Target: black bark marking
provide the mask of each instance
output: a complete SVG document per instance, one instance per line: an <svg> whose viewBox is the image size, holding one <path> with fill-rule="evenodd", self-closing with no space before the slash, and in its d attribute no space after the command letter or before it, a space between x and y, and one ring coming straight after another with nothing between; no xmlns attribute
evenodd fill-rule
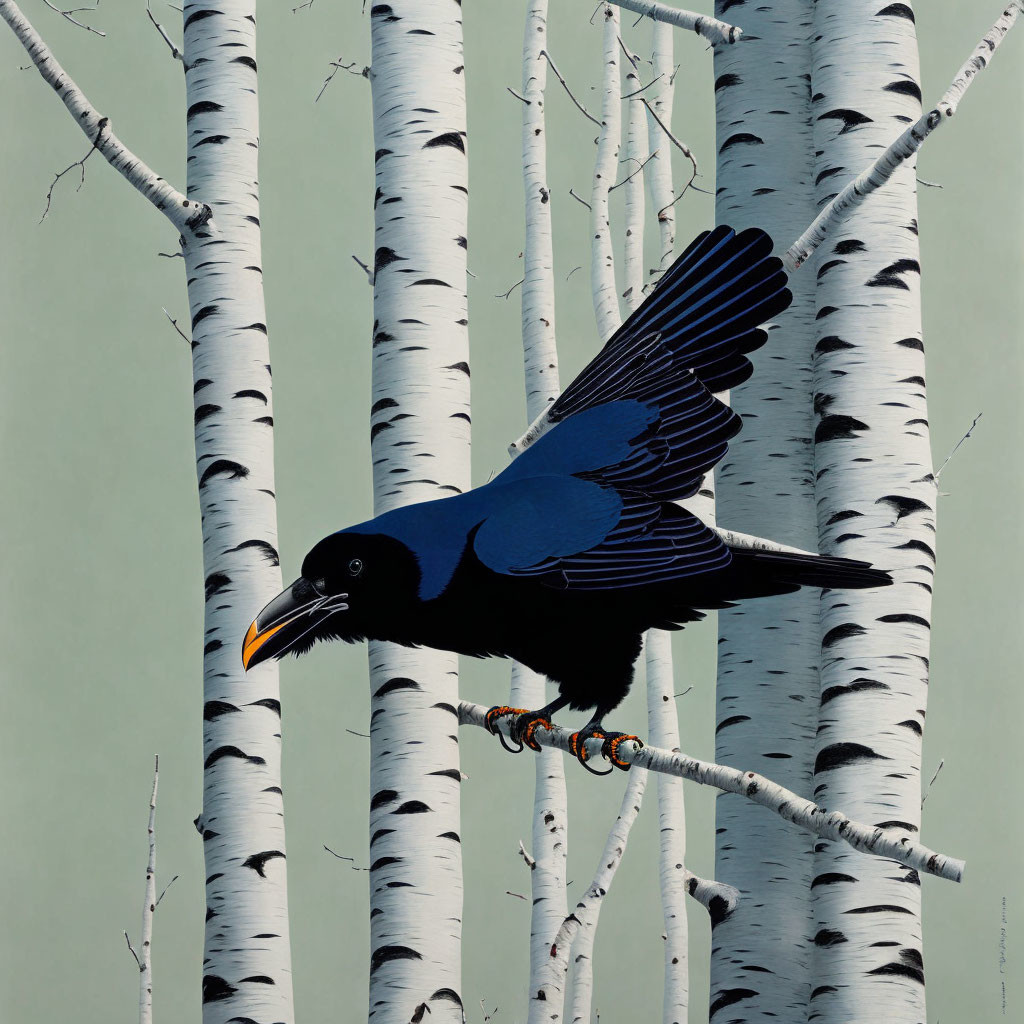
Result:
<svg viewBox="0 0 1024 1024"><path fill-rule="evenodd" d="M846 265L847 261L840 259L835 259L826 262L819 267L816 276L816 280L820 281L828 271L838 266Z"/></svg>
<svg viewBox="0 0 1024 1024"><path fill-rule="evenodd" d="M209 768L219 761L225 758L233 758L245 761L254 765L263 765L266 763L264 758L254 755L248 755L236 746L230 745L225 745L214 750L209 756L204 763L204 768Z"/></svg>
<svg viewBox="0 0 1024 1024"><path fill-rule="evenodd" d="M459 132L446 132L429 140L424 144L423 148L436 148L450 146L465 154L465 145Z"/></svg>
<svg viewBox="0 0 1024 1024"><path fill-rule="evenodd" d="M829 947L844 943L848 941L844 933L836 930L828 929L821 929L815 936L813 942L820 947Z"/></svg>
<svg viewBox="0 0 1024 1024"><path fill-rule="evenodd" d="M370 436L371 444L379 434L385 430L392 428L392 424L384 422L385 423L377 423L371 427Z"/></svg>
<svg viewBox="0 0 1024 1024"><path fill-rule="evenodd" d="M930 629L930 623L922 617L911 613L893 613L878 617L876 621L888 623L903 623L919 625L926 629Z"/></svg>
<svg viewBox="0 0 1024 1024"><path fill-rule="evenodd" d="M913 513L921 511L930 511L930 506L921 500L897 495L888 495L876 500L876 504L886 504L891 506L896 513L897 520Z"/></svg>
<svg viewBox="0 0 1024 1024"><path fill-rule="evenodd" d="M265 984L273 985L276 984L273 979L265 975L255 975L240 979L240 984L245 982Z"/></svg>
<svg viewBox="0 0 1024 1024"><path fill-rule="evenodd" d="M461 999L457 992L450 988L446 987L437 990L430 996L430 1000L447 1000L462 1008L463 1004Z"/></svg>
<svg viewBox="0 0 1024 1024"><path fill-rule="evenodd" d="M816 119L820 121L828 119L842 122L843 126L838 134L843 135L866 123L871 123L873 119L855 110L844 108L837 108L821 115Z"/></svg>
<svg viewBox="0 0 1024 1024"><path fill-rule="evenodd" d="M414 814L432 812L432 807L419 800L411 800L403 803L392 812L396 814Z"/></svg>
<svg viewBox="0 0 1024 1024"><path fill-rule="evenodd" d="M456 708L448 702L438 702L431 706L432 708L446 711L453 715L457 716L458 713Z"/></svg>
<svg viewBox="0 0 1024 1024"><path fill-rule="evenodd" d="M221 13L214 9L203 9L188 16L183 25L183 30L187 30L191 25L197 22Z"/></svg>
<svg viewBox="0 0 1024 1024"><path fill-rule="evenodd" d="M281 705L279 700L274 698L264 698L250 703L246 706L256 706L263 707L275 713L280 717L281 713Z"/></svg>
<svg viewBox="0 0 1024 1024"><path fill-rule="evenodd" d="M742 988L737 988L722 991L711 1003L709 1009L709 1019L715 1015L718 1011L743 1000L758 995L758 991Z"/></svg>
<svg viewBox="0 0 1024 1024"><path fill-rule="evenodd" d="M266 405L268 402L268 398L263 392L253 389L244 389L233 394L232 398L253 398L261 401Z"/></svg>
<svg viewBox="0 0 1024 1024"><path fill-rule="evenodd" d="M241 479L249 476L249 469L233 461L219 458L206 468L199 482L199 488L202 489L212 477L223 474L227 475L231 479Z"/></svg>
<svg viewBox="0 0 1024 1024"><path fill-rule="evenodd" d="M414 282L408 286L431 285L449 288L453 287L445 281L438 279L432 279L428 278L426 279L421 279Z"/></svg>
<svg viewBox="0 0 1024 1024"><path fill-rule="evenodd" d="M901 545L897 546L896 550L917 550L927 555L933 562L937 559L934 550L926 543L920 540L912 539Z"/></svg>
<svg viewBox="0 0 1024 1024"><path fill-rule="evenodd" d="M728 718L719 723L715 729L716 734L722 730L738 723L751 720L749 715L736 715Z"/></svg>
<svg viewBox="0 0 1024 1024"><path fill-rule="evenodd" d="M401 959L413 959L418 960L422 959L422 955L409 947L398 945L385 945L374 950L371 957L370 975L374 974L385 962Z"/></svg>
<svg viewBox="0 0 1024 1024"><path fill-rule="evenodd" d="M923 969L912 964L891 962L868 972L869 974L879 976L902 976L918 982L924 986L925 981ZM906 951L901 951L901 956Z"/></svg>
<svg viewBox="0 0 1024 1024"><path fill-rule="evenodd" d="M719 154L735 146L752 146L765 144L761 138L750 133L738 133L729 137L722 145L719 150Z"/></svg>
<svg viewBox="0 0 1024 1024"><path fill-rule="evenodd" d="M828 985L816 987L811 993L810 997L811 1001L821 995L839 991L836 987Z"/></svg>
<svg viewBox="0 0 1024 1024"><path fill-rule="evenodd" d="M848 519L862 516L864 514L854 510L845 510L835 514L827 521L826 525L833 525L837 523Z"/></svg>
<svg viewBox="0 0 1024 1024"><path fill-rule="evenodd" d="M833 252L839 255L844 255L866 251L866 246L860 239L847 239L839 242L833 247Z"/></svg>
<svg viewBox="0 0 1024 1024"><path fill-rule="evenodd" d="M889 287L904 290L909 290L909 285L901 279L901 275L908 273L921 273L921 268L918 260L904 258L887 265L865 284L869 287Z"/></svg>
<svg viewBox="0 0 1024 1024"><path fill-rule="evenodd" d="M204 721L213 721L223 715L240 711L238 707L230 703L222 701L215 700L204 703L203 717Z"/></svg>
<svg viewBox="0 0 1024 1024"><path fill-rule="evenodd" d="M859 436L854 431L865 431L870 429L867 424L851 416L836 414L823 417L816 428L814 442L818 444L840 439L851 439Z"/></svg>
<svg viewBox="0 0 1024 1024"><path fill-rule="evenodd" d="M411 679L404 677L393 677L385 682L373 695L374 698L380 698L392 692L404 689L421 690L422 688L419 683Z"/></svg>
<svg viewBox="0 0 1024 1024"><path fill-rule="evenodd" d="M817 876L813 879L810 887L812 889L820 885L829 885L844 882L856 882L857 878L846 874L834 872L828 872Z"/></svg>
<svg viewBox="0 0 1024 1024"><path fill-rule="evenodd" d="M881 17L885 16L892 17L905 18L909 20L913 23L917 23L914 14L911 8L905 4L901 3L894 3L877 12L876 16Z"/></svg>
<svg viewBox="0 0 1024 1024"><path fill-rule="evenodd" d="M904 338L895 343L900 346L918 350L923 352L924 348L922 340L917 338Z"/></svg>
<svg viewBox="0 0 1024 1024"><path fill-rule="evenodd" d="M909 869L904 876L891 879L903 883L907 883L920 886L921 882L920 876L915 869Z"/></svg>
<svg viewBox="0 0 1024 1024"><path fill-rule="evenodd" d="M398 864L403 862L403 857L385 856L378 859L371 864L369 870L372 872L384 867L394 864Z"/></svg>
<svg viewBox="0 0 1024 1024"><path fill-rule="evenodd" d="M232 582L230 577L223 573L218 572L214 572L207 577L205 581L205 600L208 601L211 596L221 592Z"/></svg>
<svg viewBox="0 0 1024 1024"><path fill-rule="evenodd" d="M386 789L379 791L372 797L370 804L370 810L373 811L384 805L397 799L398 795L397 791Z"/></svg>
<svg viewBox="0 0 1024 1024"><path fill-rule="evenodd" d="M376 830L370 840L369 846L372 846L377 840L395 832L397 830L385 828L381 828Z"/></svg>
<svg viewBox="0 0 1024 1024"><path fill-rule="evenodd" d="M471 423L471 418L469 414L463 413L452 414L449 418L459 418L466 419L467 423Z"/></svg>
<svg viewBox="0 0 1024 1024"><path fill-rule="evenodd" d="M375 274L390 264L397 261L406 261L406 258L398 255L394 250L389 247L384 246L377 249L375 253L374 270Z"/></svg>
<svg viewBox="0 0 1024 1024"><path fill-rule="evenodd" d="M816 758L813 772L817 774L856 764L861 764L879 760L891 760L862 744L850 742L841 742L827 746L820 751Z"/></svg>
<svg viewBox="0 0 1024 1024"><path fill-rule="evenodd" d="M211 404L204 404L195 409L194 416L194 424L197 425L203 420L221 411L222 406Z"/></svg>
<svg viewBox="0 0 1024 1024"><path fill-rule="evenodd" d="M371 415L375 414L380 411L387 408L398 408L399 406L398 402L390 397L381 399L374 403L370 411Z"/></svg>
<svg viewBox="0 0 1024 1024"><path fill-rule="evenodd" d="M240 56L232 59L231 63L240 63L250 68L254 73L258 70L256 61L252 58L248 56Z"/></svg>
<svg viewBox="0 0 1024 1024"><path fill-rule="evenodd" d="M215 911L211 908L208 907L206 911L205 918L206 922L217 916Z"/></svg>
<svg viewBox="0 0 1024 1024"><path fill-rule="evenodd" d="M722 89L742 84L742 80L740 76L732 73L720 75L714 83L714 91L716 92Z"/></svg>
<svg viewBox="0 0 1024 1024"><path fill-rule="evenodd" d="M284 852L276 850L270 850L257 853L252 855L242 862L242 866L254 870L261 878L266 878L265 869L266 864L271 860L280 858L285 859Z"/></svg>
<svg viewBox="0 0 1024 1024"><path fill-rule="evenodd" d="M186 121L190 121L194 117L202 114L219 112L224 109L221 104L210 101L201 101L194 104L188 109ZM204 12L198 12L199 15ZM215 12L206 12L210 14Z"/></svg>
<svg viewBox="0 0 1024 1024"><path fill-rule="evenodd" d="M917 826L911 823L893 819L875 824L877 828L885 829L896 828L916 834L919 830Z"/></svg>
<svg viewBox="0 0 1024 1024"><path fill-rule="evenodd" d="M442 839L448 839L461 844L461 839L458 833L452 831L448 831L438 835L437 838Z"/></svg>
<svg viewBox="0 0 1024 1024"><path fill-rule="evenodd" d="M387 23L396 22L401 20L398 16L394 15L393 10L388 4L379 4L371 7L370 18L383 18Z"/></svg>
<svg viewBox="0 0 1024 1024"><path fill-rule="evenodd" d="M223 643L218 639L213 639L204 645L204 655L210 654L223 647Z"/></svg>
<svg viewBox="0 0 1024 1024"><path fill-rule="evenodd" d="M194 331L198 323L219 311L219 306L212 304L203 307L198 311L192 319L191 324Z"/></svg>
<svg viewBox="0 0 1024 1024"><path fill-rule="evenodd" d="M207 975L202 978L202 1003L205 1004L230 998L238 989L231 985L221 977L213 975Z"/></svg>
<svg viewBox="0 0 1024 1024"><path fill-rule="evenodd" d="M432 776L445 777L461 783L462 775L459 769L452 768L434 771L427 774Z"/></svg>
<svg viewBox="0 0 1024 1024"><path fill-rule="evenodd" d="M193 389L194 394L213 383L210 379L202 378L195 382Z"/></svg>
<svg viewBox="0 0 1024 1024"><path fill-rule="evenodd" d="M822 319L838 311L838 307L828 306L823 306L817 313L815 319L818 320Z"/></svg>
<svg viewBox="0 0 1024 1024"><path fill-rule="evenodd" d="M252 215L246 215L243 219L248 222L251 223L257 227L261 226L260 218Z"/></svg>
<svg viewBox="0 0 1024 1024"><path fill-rule="evenodd" d="M268 335L268 330L265 324L258 322L239 328L242 330L255 330L265 335Z"/></svg>
<svg viewBox="0 0 1024 1024"><path fill-rule="evenodd" d="M830 335L822 338L817 344L815 348L815 354L820 354L829 353L857 347L852 343L848 342L836 335Z"/></svg>
<svg viewBox="0 0 1024 1024"><path fill-rule="evenodd" d="M446 367L447 369L460 371L466 374L468 378L471 374L469 364L465 361L461 361L454 364L452 364Z"/></svg>
<svg viewBox="0 0 1024 1024"><path fill-rule="evenodd" d="M716 895L710 898L707 908L709 915L712 930L720 923L728 918L731 913L729 906L729 902L722 896ZM691 880L691 893L696 887L696 880Z"/></svg>
<svg viewBox="0 0 1024 1024"><path fill-rule="evenodd" d="M271 565L276 566L280 564L279 554L277 550L273 545L266 541L258 539L253 539L242 542L234 548L228 549L226 553L236 553L246 549L253 548L257 550Z"/></svg>
<svg viewBox="0 0 1024 1024"><path fill-rule="evenodd" d="M911 910L897 905L871 905L863 907L852 908L843 912L845 914L864 914L888 912L907 914L914 913Z"/></svg>
<svg viewBox="0 0 1024 1024"><path fill-rule="evenodd" d="M211 135L194 144L194 148L198 148L200 146L210 144L222 144L230 138L226 135Z"/></svg>
<svg viewBox="0 0 1024 1024"><path fill-rule="evenodd" d="M375 163L383 157L387 155L391 155L392 151L387 149L377 149L374 156Z"/></svg>
<svg viewBox="0 0 1024 1024"><path fill-rule="evenodd" d="M822 171L815 177L815 185L826 179L842 172L843 168L839 167L833 167Z"/></svg>
<svg viewBox="0 0 1024 1024"><path fill-rule="evenodd" d="M462 248L468 250L468 239L464 236L457 236L456 239L457 244Z"/></svg>
<svg viewBox="0 0 1024 1024"><path fill-rule="evenodd" d="M892 82L885 86L883 91L909 96L915 99L919 102L922 100L922 93L920 87L911 79L905 79Z"/></svg>

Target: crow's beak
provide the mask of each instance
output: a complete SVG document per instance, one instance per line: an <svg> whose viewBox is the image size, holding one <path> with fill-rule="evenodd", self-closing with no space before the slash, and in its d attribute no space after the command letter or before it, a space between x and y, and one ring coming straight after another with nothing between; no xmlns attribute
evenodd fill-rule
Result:
<svg viewBox="0 0 1024 1024"><path fill-rule="evenodd" d="M307 579L299 577L260 612L247 631L243 642L242 657L243 667L246 671L273 657L280 657L302 638L333 613L347 609L346 594L323 596L316 591Z"/></svg>

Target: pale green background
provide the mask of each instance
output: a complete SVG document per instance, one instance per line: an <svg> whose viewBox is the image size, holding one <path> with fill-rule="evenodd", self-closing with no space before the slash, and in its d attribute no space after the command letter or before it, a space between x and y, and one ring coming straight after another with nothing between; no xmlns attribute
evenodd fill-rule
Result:
<svg viewBox="0 0 1024 1024"><path fill-rule="evenodd" d="M175 248L175 232L95 155L79 195L70 176L59 185L48 220L38 223L50 177L88 149L81 135L4 27L0 33L0 232L3 597L0 644L3 654L0 1005L5 1022L134 1021L138 978L120 932L138 934L152 753L160 752L159 880L181 875L156 914L155 979L158 1020L198 1020L202 922L202 846L191 822L200 808L202 576L193 453L189 353L160 310L188 320L181 263L155 255ZM969 861L963 885L925 879L929 1021L1000 1021L1005 980L1008 1020L1020 1015L1021 890L1015 865L1023 838L1019 809L1021 460L1021 66L1024 29L1019 27L968 96L957 119L929 140L920 173L945 188L922 190L920 219L933 446L940 462L980 410L985 418L943 476L925 770L946 764L926 806L924 841ZM367 62L370 34L358 0L291 13L290 3L260 5L264 259L274 375L281 550L287 579L315 538L369 513L368 436L370 289L349 255L370 256L373 193L368 82L340 73L317 105L312 104L332 58ZM284 762L296 1007L300 1021L359 1020L365 1012L367 877L323 852L324 843L366 865L367 742L344 733L368 724L365 651L336 644L283 667ZM470 270L476 482L505 464L505 446L523 423L518 297L495 299L520 277L519 104L504 89L519 82L523 3L465 3L471 182ZM464 732L463 830L466 874L464 997L471 1022L499 1004L497 1023L523 1019L529 904L504 893L529 891L516 840L529 836L532 760L507 756L479 729ZM75 30L34 0L24 7L127 145L182 187L183 77L136 0L106 0L94 22L109 32L105 40ZM597 1006L605 1023L660 1015L661 927L656 878L656 816L647 808L606 905L597 945ZM548 100L563 382L596 347L586 269L589 259L585 211L566 192L587 190L594 132L553 84ZM998 8L943 0L918 8L925 97L934 102ZM679 32L675 130L691 144L713 188L712 56L692 34ZM698 756L713 754L713 622L678 640L678 664L683 748ZM587 885L624 783L570 770L570 892ZM556 2L549 45L584 101L596 106L600 30L587 26L588 4ZM711 874L713 796L688 786L690 865ZM691 908L694 1022L706 1018L708 930L703 910ZM490 704L506 693L507 664L466 664L462 692ZM681 203L680 242L711 223L713 199L693 193ZM643 694L628 703L615 724L644 728ZM178 16L161 2L156 11L179 39ZM999 964L1004 897L1007 901L1005 974Z"/></svg>

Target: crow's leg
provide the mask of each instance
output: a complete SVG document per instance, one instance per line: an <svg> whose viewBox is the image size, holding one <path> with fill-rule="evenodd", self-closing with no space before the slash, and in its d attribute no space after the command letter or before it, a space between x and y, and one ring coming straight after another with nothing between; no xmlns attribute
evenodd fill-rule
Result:
<svg viewBox="0 0 1024 1024"><path fill-rule="evenodd" d="M485 716L485 725L489 732L496 735L504 748L510 752L517 753L522 751L525 744L536 750L541 750L534 738L534 731L540 727L551 729L550 717L556 712L568 704L568 699L560 696L553 701L537 711L507 706L495 706L489 709ZM507 743L504 734L495 726L498 718L515 715L510 727L511 739L519 746L513 747Z"/></svg>
<svg viewBox="0 0 1024 1024"><path fill-rule="evenodd" d="M570 749L580 763L593 774L606 775L612 772L612 767L604 771L597 770L589 764L586 742L593 738L603 738L602 755L610 761L612 766L624 770L629 770L630 764L618 757L618 747L626 740L632 740L639 746L643 745L641 740L635 735L618 732L606 732L601 721L603 714L599 709L595 717L580 730L570 737Z"/></svg>

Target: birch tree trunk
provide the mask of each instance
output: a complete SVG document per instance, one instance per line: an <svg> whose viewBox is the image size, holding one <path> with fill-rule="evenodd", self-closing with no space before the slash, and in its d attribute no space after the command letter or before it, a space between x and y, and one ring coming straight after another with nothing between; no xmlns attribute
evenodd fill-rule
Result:
<svg viewBox="0 0 1024 1024"><path fill-rule="evenodd" d="M814 455L821 552L868 560L894 572L895 586L875 590L826 592L821 597L821 705L814 782L816 800L869 822L917 830L920 824L920 754L927 696L930 606L935 563L935 488L929 444L921 321L915 160L908 161L881 190L842 220L820 250L814 371L816 424ZM814 980L811 1008L818 1024L867 1021L916 1022L926 1019L918 873L894 863L858 857L828 841L816 845L813 886ZM819 204L824 204L877 156L921 111L914 14L908 4L881 5L860 0L818 0L814 16L813 103Z"/></svg>
<svg viewBox="0 0 1024 1024"><path fill-rule="evenodd" d="M560 393L555 335L555 300L550 192L546 173L546 130L544 104L547 64L541 53L547 46L547 0L530 0L524 28L522 94L526 101L523 105L522 144L525 207L524 276L521 298L527 421L532 423ZM532 829L530 966L528 1024L547 1024L551 1011L536 996L552 943L568 912L566 884L567 842L567 797L562 753L550 747L536 754L535 796ZM516 662L512 669L511 705L535 710L546 704L544 677Z"/></svg>
<svg viewBox="0 0 1024 1024"><path fill-rule="evenodd" d="M460 493L470 487L470 418L466 279L467 187L466 124L461 6L454 0L395 0L371 7L372 89L376 169L372 424L371 429L375 514L409 503ZM463 1023L460 964L462 885L459 806L458 693L457 657L452 653L370 644L371 716L370 883L371 905L370 1020L406 1024L429 1011L431 1024Z"/></svg>
<svg viewBox="0 0 1024 1024"><path fill-rule="evenodd" d="M813 161L807 69L810 58L811 0L780 0L770 5L743 5L741 19L731 3L718 0L715 11L735 13L745 33L736 45L715 47L717 141L716 220L740 229L756 225L770 232L780 253L813 217ZM810 903L813 840L803 831L732 794L717 798L715 879L741 890L736 912L715 927L711 971L710 1021L804 1020L811 986ZM746 423L716 473L719 525L816 551L817 535L812 478L811 355L814 307L814 270L806 268L789 280L795 301L769 328L767 346L752 354L754 376L731 392L731 403ZM809 793L818 695L817 591L758 600L719 612L716 753L717 761L765 774L798 793Z"/></svg>
<svg viewBox="0 0 1024 1024"><path fill-rule="evenodd" d="M207 915L203 975L203 1024L220 1024L239 1019L292 1022L293 1016L280 763L281 711L277 665L267 662L244 677L238 647L254 612L281 590L274 491L271 377L262 281L257 167L259 140L254 0L193 1L184 7L184 64L186 71L188 197L210 204L214 218L183 245L192 325L196 449L206 593L204 668L204 796L199 825L205 849Z"/></svg>

